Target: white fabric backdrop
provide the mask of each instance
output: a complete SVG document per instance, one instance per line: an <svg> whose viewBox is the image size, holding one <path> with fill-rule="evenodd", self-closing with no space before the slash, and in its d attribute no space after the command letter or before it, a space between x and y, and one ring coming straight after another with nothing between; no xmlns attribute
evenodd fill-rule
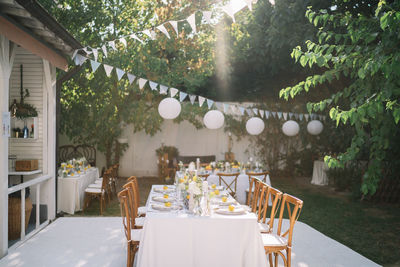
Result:
<svg viewBox="0 0 400 267"><path fill-rule="evenodd" d="M329 181L326 172L328 170L328 166L322 161L314 161L313 170L313 175L312 177L311 184L320 185L328 185Z"/></svg>
<svg viewBox="0 0 400 267"><path fill-rule="evenodd" d="M62 211L70 214L74 214L74 212L82 210L84 197L84 190L99 177L99 172L98 168L89 168L86 173L78 176L64 178L58 177L58 204L57 211L60 212Z"/></svg>

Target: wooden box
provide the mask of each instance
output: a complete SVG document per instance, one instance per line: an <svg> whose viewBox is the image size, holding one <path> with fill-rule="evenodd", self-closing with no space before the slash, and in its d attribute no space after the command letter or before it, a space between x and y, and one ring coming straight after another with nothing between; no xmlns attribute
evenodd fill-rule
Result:
<svg viewBox="0 0 400 267"><path fill-rule="evenodd" d="M36 159L32 159L28 160L17 160L15 166L15 170L18 171L30 171L37 170L38 168L38 160Z"/></svg>

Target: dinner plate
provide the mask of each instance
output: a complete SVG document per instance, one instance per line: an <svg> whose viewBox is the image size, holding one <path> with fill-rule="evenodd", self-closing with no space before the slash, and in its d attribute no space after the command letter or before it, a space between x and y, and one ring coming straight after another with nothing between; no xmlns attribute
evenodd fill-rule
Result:
<svg viewBox="0 0 400 267"><path fill-rule="evenodd" d="M212 186L209 186L209 190L213 191L216 190L222 190L225 188L223 186L217 185L216 188L212 188Z"/></svg>
<svg viewBox="0 0 400 267"><path fill-rule="evenodd" d="M170 193L175 191L174 189L170 188L169 188L165 190L162 188L154 188L154 192L163 193Z"/></svg>
<svg viewBox="0 0 400 267"><path fill-rule="evenodd" d="M175 201L175 198L173 197L164 198L163 196L153 196L152 199L154 201L165 203L167 202L171 202Z"/></svg>
<svg viewBox="0 0 400 267"><path fill-rule="evenodd" d="M164 206L166 205L155 204L153 204L151 205L152 209L160 211L165 211L178 210L182 208L181 206L176 205L172 205L169 207Z"/></svg>
<svg viewBox="0 0 400 267"><path fill-rule="evenodd" d="M229 197L229 193L225 192L220 192L220 194L219 195L215 195L216 198Z"/></svg>
<svg viewBox="0 0 400 267"><path fill-rule="evenodd" d="M242 215L246 213L246 210L239 206L240 207L234 207L236 208L232 211L229 211L228 207L224 206L225 207L220 207L215 210L216 213L224 215Z"/></svg>
<svg viewBox="0 0 400 267"><path fill-rule="evenodd" d="M213 199L211 200L211 204L217 204L223 206L228 206L234 204L236 204L236 201L233 199L227 199L227 201L225 202L221 201L223 200L219 198L217 199Z"/></svg>

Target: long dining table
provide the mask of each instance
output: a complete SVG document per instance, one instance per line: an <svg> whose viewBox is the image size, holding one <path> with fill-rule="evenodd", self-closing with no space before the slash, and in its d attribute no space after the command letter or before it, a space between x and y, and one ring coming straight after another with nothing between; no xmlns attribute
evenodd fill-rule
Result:
<svg viewBox="0 0 400 267"><path fill-rule="evenodd" d="M212 266L225 267L240 267L267 266L267 261L255 214L249 212L224 191L220 192L228 197L228 202L235 203L237 211L243 211L238 214L226 212L222 205L216 197L212 203L210 215L206 216L197 216L186 210L175 193L175 186L168 186L169 199L173 203L171 208L162 208L164 203L159 203L155 200L162 197L163 185L153 185L146 204L147 210L139 247L136 266L145 267L207 267ZM224 211L221 215L217 211Z"/></svg>

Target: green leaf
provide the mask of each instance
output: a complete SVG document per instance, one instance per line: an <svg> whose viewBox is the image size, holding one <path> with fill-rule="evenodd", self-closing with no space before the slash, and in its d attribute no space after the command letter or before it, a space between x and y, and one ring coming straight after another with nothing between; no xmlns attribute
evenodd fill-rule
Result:
<svg viewBox="0 0 400 267"><path fill-rule="evenodd" d="M388 18L390 14L391 13L387 12L380 18L380 25L383 31L384 29L385 31L385 29L388 25Z"/></svg>

